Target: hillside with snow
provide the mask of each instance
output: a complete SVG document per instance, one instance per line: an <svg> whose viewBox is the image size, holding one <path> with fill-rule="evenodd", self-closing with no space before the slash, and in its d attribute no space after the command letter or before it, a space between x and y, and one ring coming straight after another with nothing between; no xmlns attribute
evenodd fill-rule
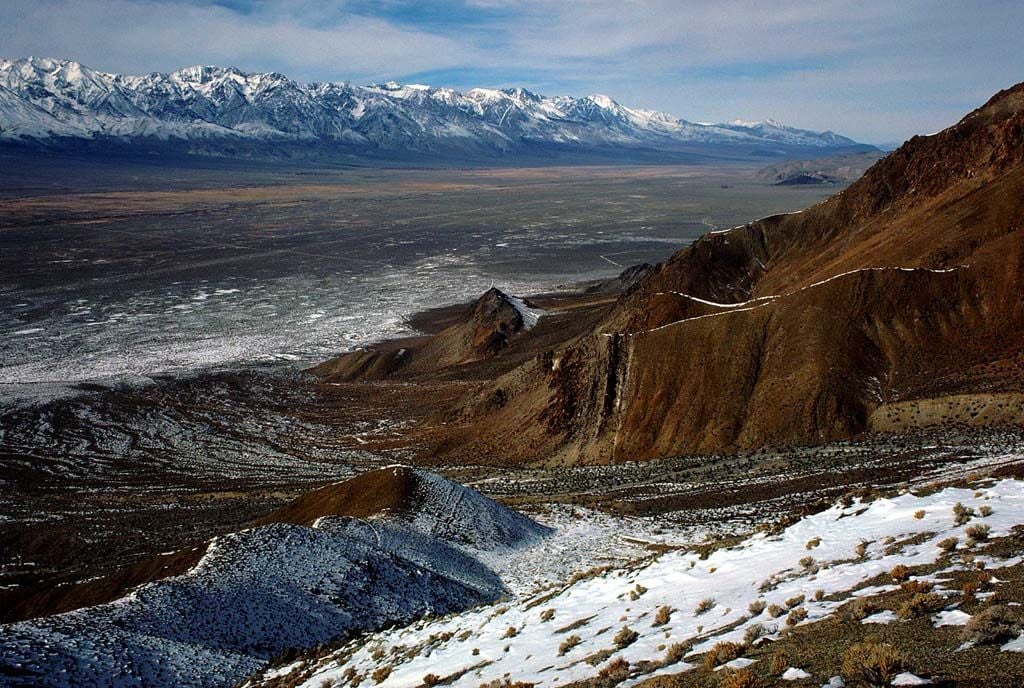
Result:
<svg viewBox="0 0 1024 688"><path fill-rule="evenodd" d="M0 60L0 141L57 148L87 141L94 149L101 144L140 149L148 146L215 155L283 155L300 149L324 154L387 157L455 158L468 156L507 157L569 153L613 155L640 150L652 155L690 152L708 157L723 156L818 154L838 150L867 148L846 137L789 127L775 121L698 124L660 112L627 107L604 95L548 97L521 88L457 90L392 82L362 86L346 82L300 83L278 73L246 73L232 67L196 66L169 73L131 76L99 72L72 61L43 58Z"/></svg>
<svg viewBox="0 0 1024 688"><path fill-rule="evenodd" d="M1024 555L1018 539L1024 504L1024 483L1017 480L986 480L968 487L920 488L892 497L844 500L781 529L766 529L739 541L672 547L621 566L596 568L508 603L488 605L460 614L363 636L319 658L297 661L250 679L248 686L378 686L393 688L439 685L472 688L483 685L527 685L540 687L578 685L629 687L657 677L671 677L668 686L722 686L967 685L940 681L938 663L928 666L910 657L912 647L869 640L894 655L875 683L863 683L857 665L801 660L793 645L825 643L843 627L843 633L935 633L937 637L919 644L952 642L959 652L984 652L1021 669L1024 640L1020 615L1016 611ZM979 623L988 615L1002 614L1005 621L996 631ZM750 670L729 684L730 671Z"/></svg>

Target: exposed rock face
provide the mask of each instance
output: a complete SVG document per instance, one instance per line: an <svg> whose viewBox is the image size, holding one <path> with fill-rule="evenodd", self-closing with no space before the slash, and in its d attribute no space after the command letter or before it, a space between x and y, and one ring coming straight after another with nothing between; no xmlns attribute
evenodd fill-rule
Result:
<svg viewBox="0 0 1024 688"><path fill-rule="evenodd" d="M478 426L447 449L485 448L508 459L601 462L655 458L690 452L726 451L787 443L809 444L849 437L872 427L891 431L922 424L906 404L968 394L1003 394L987 414L955 401L928 407L948 409L949 416L931 412L934 422L1024 422L1024 410L1012 401L1024 388L1024 84L1002 92L953 127L930 137L916 137L872 167L860 180L827 201L799 213L771 217L733 229L710 233L652 270L621 297L591 335L556 350L497 381L506 401L497 411L476 401L468 412Z"/></svg>

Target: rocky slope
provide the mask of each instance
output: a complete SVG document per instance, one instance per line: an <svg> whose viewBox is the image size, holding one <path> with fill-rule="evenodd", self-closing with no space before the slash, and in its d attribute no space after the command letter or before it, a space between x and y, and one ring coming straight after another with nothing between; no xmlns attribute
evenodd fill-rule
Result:
<svg viewBox="0 0 1024 688"><path fill-rule="evenodd" d="M431 473L393 465L307 495L263 520L260 526L211 540L202 552L190 553L180 562L163 559L178 574L121 591L112 602L41 619L6 625L0 640L0 684L29 686L138 685L227 686L265 665L270 658L288 648L306 648L353 633L434 614L444 614L493 600L506 591L500 577L476 556L505 552L534 543L550 530L466 488Z"/></svg>
<svg viewBox="0 0 1024 688"><path fill-rule="evenodd" d="M601 94L582 98L542 96L521 88L500 90L477 88L462 93L451 89L389 83L362 87L343 82L303 84L276 73L245 73L233 68L197 66L166 74L131 76L103 73L64 59L31 58L0 61L0 140L82 151L109 148L142 151L154 149L233 157L272 157L346 156L412 159L550 157L561 153L621 157L629 151L657 158L680 152L710 157L814 155L842 149L873 149L831 132L817 133L772 122L697 124L658 112L628 108Z"/></svg>
<svg viewBox="0 0 1024 688"><path fill-rule="evenodd" d="M843 192L802 212L768 218L727 230L713 231L649 271L611 306L590 333L569 339L500 376L460 409L461 424L445 429L434 448L447 456L486 456L496 461L609 462L836 440L872 429L894 431L943 423L1024 423L1024 84L1002 92L945 132L911 139Z"/></svg>

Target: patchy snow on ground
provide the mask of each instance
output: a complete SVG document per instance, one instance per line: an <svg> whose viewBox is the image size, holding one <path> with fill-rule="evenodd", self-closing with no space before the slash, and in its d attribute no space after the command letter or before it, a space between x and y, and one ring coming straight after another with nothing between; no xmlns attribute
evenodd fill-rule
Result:
<svg viewBox="0 0 1024 688"><path fill-rule="evenodd" d="M286 648L311 647L352 632L458 611L496 599L508 593L499 576L472 554L486 551L495 559L543 538L547 529L473 491L430 473L417 470L413 512L389 513L366 520L337 516L320 517L312 527L277 523L215 538L200 561L188 573L143 586L118 601L56 616L4 626L0 639L0 674L13 685L50 686L229 686L264 667L269 659Z"/></svg>
<svg viewBox="0 0 1024 688"><path fill-rule="evenodd" d="M623 659L634 668L630 681L640 678L637 664L646 659L645 672L682 672L692 667L672 652L674 643L692 643L689 659L722 641L740 642L749 627L758 623L772 637L788 623L809 623L832 614L856 587L858 595L872 595L893 588L889 585L861 586L900 563L908 566L932 564L944 554L937 542L955 535L963 541L967 525L954 525L953 508L958 502L976 511L984 504L993 509L988 516L972 518L969 524L987 523L993 537L1004 535L1024 519L1024 482L1004 480L979 489L948 488L922 497L910 494L834 507L804 518L777 534L757 533L734 547L715 550L704 558L696 551L673 550L609 570L599 570L508 603L479 607L450 617L423 621L360 638L302 670L303 686L316 688L326 681L351 682L354 677L378 676L377 685L398 688L421 685L429 673L444 679L447 685L473 688L490 681L509 677L551 687L593 677L612 662ZM747 608L754 601L805 611L807 616L751 614ZM593 665L583 660L604 649L608 656ZM668 620L655 618L664 606L671 610ZM863 557L855 550L864 544Z"/></svg>

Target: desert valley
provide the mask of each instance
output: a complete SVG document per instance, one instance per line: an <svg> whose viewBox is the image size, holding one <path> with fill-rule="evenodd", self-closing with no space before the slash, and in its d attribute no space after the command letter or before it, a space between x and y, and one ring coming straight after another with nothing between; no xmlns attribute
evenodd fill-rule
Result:
<svg viewBox="0 0 1024 688"><path fill-rule="evenodd" d="M500 89L294 80L280 73L203 66L137 76L100 71L70 60L19 57L0 63L0 685L380 688L738 688L932 685L1000 688L1024 684L1024 83L1002 89L945 128L886 150L844 136L765 121L698 123L600 96L546 96L521 87Z"/></svg>

